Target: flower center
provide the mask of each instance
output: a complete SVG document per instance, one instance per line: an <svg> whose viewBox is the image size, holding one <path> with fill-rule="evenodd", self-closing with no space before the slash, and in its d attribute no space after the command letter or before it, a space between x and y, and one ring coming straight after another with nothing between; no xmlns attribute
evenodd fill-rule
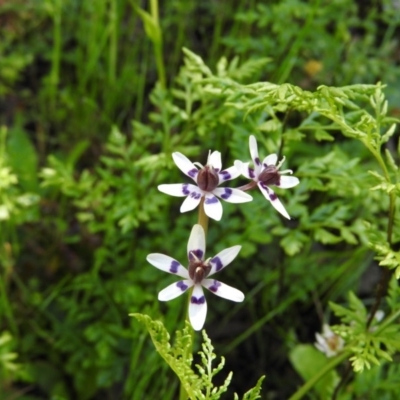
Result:
<svg viewBox="0 0 400 400"><path fill-rule="evenodd" d="M280 182L280 175L278 171L278 168L274 165L270 165L263 169L263 171L259 174L258 179L259 181L267 185L275 185L279 186Z"/></svg>
<svg viewBox="0 0 400 400"><path fill-rule="evenodd" d="M326 339L327 344L330 349L331 350L336 352L340 350L341 348L341 341L339 336L335 335L332 336Z"/></svg>
<svg viewBox="0 0 400 400"><path fill-rule="evenodd" d="M188 273L189 271L189 276L193 281L195 284L200 283L203 279L207 277L211 269L211 266L208 259L205 261L197 259L197 257L193 257L193 259L189 262Z"/></svg>
<svg viewBox="0 0 400 400"><path fill-rule="evenodd" d="M198 171L197 180L198 187L202 190L207 192L211 192L218 186L219 180L218 174L215 168L211 166L207 165Z"/></svg>

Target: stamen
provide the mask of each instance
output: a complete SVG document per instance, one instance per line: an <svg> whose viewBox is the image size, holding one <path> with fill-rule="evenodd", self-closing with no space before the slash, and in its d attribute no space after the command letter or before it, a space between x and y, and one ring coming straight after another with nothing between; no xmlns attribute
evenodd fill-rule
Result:
<svg viewBox="0 0 400 400"><path fill-rule="evenodd" d="M280 176L281 175L286 174L293 174L293 171L289 169L281 171L279 171Z"/></svg>
<svg viewBox="0 0 400 400"><path fill-rule="evenodd" d="M211 155L211 151L210 149L208 154L207 161L207 165L211 165L210 164L209 160Z"/></svg>
<svg viewBox="0 0 400 400"><path fill-rule="evenodd" d="M192 163L200 168L204 168L204 167L201 163L196 161L197 162L194 162Z"/></svg>
<svg viewBox="0 0 400 400"><path fill-rule="evenodd" d="M285 155L284 157L283 155L281 160L276 167L278 170L284 162L286 158L285 159Z"/></svg>
<svg viewBox="0 0 400 400"><path fill-rule="evenodd" d="M196 263L197 262L200 262L201 260L196 256L195 252L191 251L190 253L194 259Z"/></svg>

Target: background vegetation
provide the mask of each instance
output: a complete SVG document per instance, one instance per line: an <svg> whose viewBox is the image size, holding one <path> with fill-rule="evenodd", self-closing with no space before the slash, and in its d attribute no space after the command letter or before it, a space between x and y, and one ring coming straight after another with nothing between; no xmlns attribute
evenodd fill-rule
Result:
<svg viewBox="0 0 400 400"><path fill-rule="evenodd" d="M323 322L336 322L330 315L327 302L345 303L350 289L370 308L380 276L365 220L383 233L387 230L389 200L383 192L369 190L377 181L367 171L380 169L363 144L309 110L265 107L248 113L245 106L229 107L226 96L215 90L224 79L239 86L260 81L292 84L314 92L320 85L341 86L382 82L389 104L386 115L389 119L400 115L399 3L394 0L358 2L348 0L212 1L177 0L140 2L124 0L5 0L0 2L1 39L0 44L0 375L0 399L144 399L175 399L179 382L155 352L144 328L127 314L138 311L162 320L170 332L183 326L186 302L177 300L163 305L157 301L157 292L172 281L145 262L147 253L160 252L184 261L187 238L197 214L179 215L180 200L158 193L157 184L182 182L182 174L174 167L171 153L176 150L204 164L209 149L222 151L224 165L248 158L248 135L256 134L261 154L277 152L285 155L302 184L280 196L293 220L283 220L262 197L255 194L252 208L224 204L224 218L220 224L213 223L206 241L210 254L240 243L243 247L233 269L227 269L225 281L247 294L244 304L233 307L228 302L212 300L205 327L218 353L226 357L227 369L235 374L229 390L242 394L264 374L263 399L287 399L303 381L288 356L297 343L312 343ZM399 365L385 363L354 379L347 389L348 398L396 398ZM211 86L195 84L202 67L210 69ZM185 61L183 46L202 57L204 64ZM358 108L370 108L367 88L357 99ZM396 160L398 130L386 144ZM393 244L398 247L399 233L395 222Z"/></svg>

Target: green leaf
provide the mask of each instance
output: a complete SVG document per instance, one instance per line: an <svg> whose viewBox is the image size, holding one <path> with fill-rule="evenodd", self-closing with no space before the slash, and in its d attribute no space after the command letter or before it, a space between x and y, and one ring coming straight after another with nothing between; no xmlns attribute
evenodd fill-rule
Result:
<svg viewBox="0 0 400 400"><path fill-rule="evenodd" d="M17 174L19 183L24 191L27 191L37 193L39 189L38 181L37 177L38 161L36 152L27 133L23 130L21 126L17 124L15 127L10 129L8 135L7 149L9 156L9 163L12 167L13 171Z"/></svg>
<svg viewBox="0 0 400 400"><path fill-rule="evenodd" d="M142 20L144 24L145 31L150 40L152 40L153 43L158 44L161 42L161 33L159 25L156 22L152 15L142 9L136 5L134 4L133 6L136 12L138 13Z"/></svg>
<svg viewBox="0 0 400 400"><path fill-rule="evenodd" d="M130 315L134 317L145 326L149 333L157 351L179 378L187 393L191 399L196 399L196 393L201 392L202 384L201 380L193 371L191 367L192 361L192 337L190 333L191 328L187 326L181 331L176 331L176 341L175 346L171 346L170 341L170 335L164 326L161 321L153 321L149 316L136 313Z"/></svg>
<svg viewBox="0 0 400 400"><path fill-rule="evenodd" d="M280 244L283 248L286 253L290 256L292 256L298 253L303 248L304 244L308 242L309 239L307 235L298 230L294 230L289 232L280 242Z"/></svg>
<svg viewBox="0 0 400 400"><path fill-rule="evenodd" d="M317 374L325 365L329 363L329 359L312 345L306 344L299 344L289 353L289 358L294 368L305 381L307 381ZM339 376L335 370L331 370L325 375L315 384L314 389L318 394L320 399L328 399L332 394L335 387L339 381Z"/></svg>
<svg viewBox="0 0 400 400"><path fill-rule="evenodd" d="M326 131L322 129L318 129L316 130L315 130L314 134L317 141L333 141L334 139L335 138Z"/></svg>
<svg viewBox="0 0 400 400"><path fill-rule="evenodd" d="M334 244L339 242L343 239L340 238L342 237L336 236L325 229L321 228L314 230L314 236L315 240L319 241L324 244Z"/></svg>

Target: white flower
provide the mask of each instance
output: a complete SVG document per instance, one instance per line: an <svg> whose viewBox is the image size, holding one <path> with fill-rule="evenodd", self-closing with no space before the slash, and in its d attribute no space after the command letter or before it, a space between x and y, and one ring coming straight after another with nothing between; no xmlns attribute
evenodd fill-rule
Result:
<svg viewBox="0 0 400 400"><path fill-rule="evenodd" d="M237 245L221 251L214 257L204 260L205 250L205 236L204 231L201 225L197 224L193 226L189 239L187 249L189 264L188 269L171 257L157 253L147 255L147 261L157 268L163 271L185 278L168 286L159 293L158 298L161 301L169 301L179 296L193 286L189 306L189 319L192 325L195 330L201 330L205 321L207 310L207 305L202 286L219 296L235 302L242 302L244 299L244 294L240 291L214 279L205 279L220 271L232 262L239 252L242 246Z"/></svg>
<svg viewBox="0 0 400 400"><path fill-rule="evenodd" d="M289 219L291 218L277 196L271 188L271 184L281 188L291 188L299 184L299 179L291 176L285 176L286 173L292 174L291 170L278 171L285 159L284 157L276 166L278 157L275 153L268 156L261 162L258 153L257 141L252 134L249 139L250 154L255 168L251 168L248 163L243 163L239 160L235 161L235 165L247 179L251 179L255 182L267 200L269 200L275 209L285 217ZM252 189L252 185L246 185L247 189Z"/></svg>
<svg viewBox="0 0 400 400"><path fill-rule="evenodd" d="M235 203L241 203L251 201L252 197L239 189L218 187L221 183L238 177L240 173L235 166L221 171L221 152L215 151L209 155L207 165L199 169L185 156L177 151L172 154L175 163L182 172L194 180L198 186L189 183L181 184L162 184L157 187L162 192L174 196L180 197L187 196L181 206L180 210L182 213L192 210L197 207L204 195L204 203L204 210L207 216L216 220L220 220L223 212L222 206L218 198L219 197L228 202Z"/></svg>
<svg viewBox="0 0 400 400"><path fill-rule="evenodd" d="M336 355L343 349L344 345L344 340L339 336L332 332L328 324L323 324L323 330L322 334L316 333L317 342L314 344L317 349L326 354L327 357L331 357Z"/></svg>

